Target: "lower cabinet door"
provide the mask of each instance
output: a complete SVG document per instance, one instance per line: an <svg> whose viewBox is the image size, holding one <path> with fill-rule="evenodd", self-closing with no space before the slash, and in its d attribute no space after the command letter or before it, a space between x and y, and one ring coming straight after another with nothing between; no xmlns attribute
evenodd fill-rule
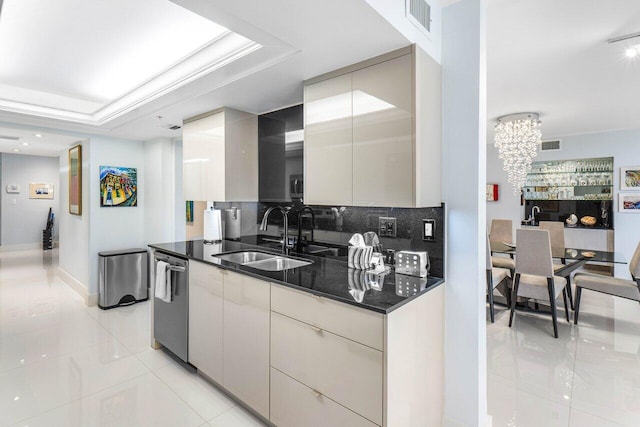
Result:
<svg viewBox="0 0 640 427"><path fill-rule="evenodd" d="M383 353L377 350L291 318L272 312L271 317L271 366L275 368L377 424L382 425L383 411Z"/></svg>
<svg viewBox="0 0 640 427"><path fill-rule="evenodd" d="M223 353L223 386L267 419L269 418L269 345L270 323L270 283L228 271L224 273Z"/></svg>
<svg viewBox="0 0 640 427"><path fill-rule="evenodd" d="M280 427L375 427L375 424L335 402L327 397L271 367L271 422Z"/></svg>

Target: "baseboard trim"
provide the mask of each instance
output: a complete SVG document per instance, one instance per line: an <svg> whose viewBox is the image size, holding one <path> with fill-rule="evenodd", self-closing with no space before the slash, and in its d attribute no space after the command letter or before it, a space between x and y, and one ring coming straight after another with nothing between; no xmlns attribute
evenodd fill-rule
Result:
<svg viewBox="0 0 640 427"><path fill-rule="evenodd" d="M23 244L5 245L0 246L0 252L9 252L29 250L38 249L42 249L42 244L40 243L27 243Z"/></svg>
<svg viewBox="0 0 640 427"><path fill-rule="evenodd" d="M75 292L84 300L85 305L90 306L96 306L98 302L98 293L89 294L86 285L85 285L60 267L57 267L57 273L60 278Z"/></svg>

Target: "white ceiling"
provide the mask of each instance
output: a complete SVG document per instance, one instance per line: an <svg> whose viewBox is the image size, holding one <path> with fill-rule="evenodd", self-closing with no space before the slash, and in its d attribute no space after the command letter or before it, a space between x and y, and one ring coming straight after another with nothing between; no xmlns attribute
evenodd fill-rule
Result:
<svg viewBox="0 0 640 427"><path fill-rule="evenodd" d="M607 44L609 38L640 31L640 0L617 0L613 1L585 0L488 0L487 24L488 108L489 129L488 142L492 142L495 119L501 115L520 112L539 112L542 123L543 140L570 135L623 129L640 128L640 58L630 60L624 56L627 43ZM631 44L640 44L640 38L636 38Z"/></svg>
<svg viewBox="0 0 640 427"><path fill-rule="evenodd" d="M14 73L9 79L0 66L0 84L70 96L76 96L86 102L103 102L102 89L80 84L84 73L102 75L102 80L109 81L114 73L126 73L130 67L122 66L113 68L114 47L119 47L130 57L145 54L147 33L157 27L158 16L150 5L163 3L166 9L178 8L201 16L194 21L205 18L260 44L262 48L208 74L188 82L175 90L165 92L143 104L101 123L63 121L62 117L18 111L0 111L0 121L72 131L103 134L139 140L179 136L182 132L168 130L170 124L181 124L183 119L223 106L259 113L302 102L302 80L410 44L407 40L363 0L327 0L320 2L312 0L273 0L266 2L259 0L240 0L225 2L213 2L209 0L135 0L146 5L146 9L134 8L133 18L128 15L132 2L124 0L63 0L66 6L64 10L57 9L56 2L38 2L39 17L48 17L47 28L57 28L55 40L45 44L42 36L45 32L29 26L12 28L9 34L0 34L8 46L22 45L25 63L32 63L34 68L24 75ZM84 3L92 3L98 12L83 5L82 32L73 31L79 18L68 11ZM65 51L86 52L88 56L67 54L61 58L51 53L61 49L61 43L66 46ZM180 37L173 29L178 24L161 21L170 36ZM99 13L102 7L117 5L118 13ZM5 0L3 16L11 3L36 0ZM92 45L99 46L103 54L95 54L90 50ZM135 25L128 26L119 22L134 19ZM105 67L113 70L105 77L101 74ZM120 35L123 24L127 28L125 38ZM102 24L103 15L113 25ZM76 70L74 64L81 64L83 72ZM68 29L73 37L60 29ZM175 14L174 19L180 21L181 17ZM4 24L0 17L0 30ZM113 43L103 41L114 39Z"/></svg>
<svg viewBox="0 0 640 427"><path fill-rule="evenodd" d="M302 80L407 45L408 41L363 0L296 0L239 0L224 2L205 0L139 0L146 8L140 9L123 0L61 0L67 7L62 11L56 9L57 2L38 2L38 23L45 17L55 17L46 24L51 31L38 31L29 25L0 36L0 42L12 47L23 46L23 59L38 69L8 78L4 70L8 65L0 63L0 84L79 98L88 102L103 102L95 87L79 84L84 73L108 68L112 63L112 48L119 47L130 56L144 53L145 34L161 22L178 38L179 23L162 21L149 4L164 4L158 10L180 9L187 21L207 28L206 18L262 45L261 49L150 100L100 125L80 123L21 112L0 111L0 121L76 132L105 134L138 140L180 136L182 132L167 129L171 124L181 124L184 119L225 105L255 113L260 113L302 102ZM576 134L640 127L636 112L640 110L640 59L632 61L623 56L626 44L610 45L606 40L622 34L640 31L640 0L622 0L606 2L592 0L487 0L487 31L489 143L493 137L492 126L498 116L516 112L531 111L540 113L544 139ZM149 17L135 25L102 25L94 9L85 11L94 16L80 25L88 36L74 38L59 29L78 26L71 4L127 4L119 10L132 10L132 18ZM65 43L72 53L78 44L90 56L78 55L84 62L65 54L60 57L52 54L57 48L43 34L54 34L58 44ZM128 14L107 15L109 22L130 20ZM113 44L99 45L97 37L116 40ZM91 45L100 46L101 55L93 55ZM123 26L127 28L127 38L118 38ZM14 1L36 1L32 0L5 0L5 10ZM88 37L94 27L101 30ZM0 32L4 23L0 16Z"/></svg>
<svg viewBox="0 0 640 427"><path fill-rule="evenodd" d="M62 152L84 139L75 137L48 132L41 132L36 134L35 132L7 127L0 127L0 153L7 153L25 155L32 155L56 157Z"/></svg>

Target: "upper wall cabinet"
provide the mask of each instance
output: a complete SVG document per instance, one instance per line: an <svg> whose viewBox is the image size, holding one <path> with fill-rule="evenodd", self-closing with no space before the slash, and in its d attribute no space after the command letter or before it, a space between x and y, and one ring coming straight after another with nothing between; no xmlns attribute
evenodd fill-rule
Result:
<svg viewBox="0 0 640 427"><path fill-rule="evenodd" d="M411 46L310 80L305 83L305 204L395 207L412 207L439 206L441 201L441 67L416 46Z"/></svg>
<svg viewBox="0 0 640 427"><path fill-rule="evenodd" d="M258 151L257 116L252 114L228 108L223 109L186 121L183 130L183 172L185 200L212 201L258 201Z"/></svg>

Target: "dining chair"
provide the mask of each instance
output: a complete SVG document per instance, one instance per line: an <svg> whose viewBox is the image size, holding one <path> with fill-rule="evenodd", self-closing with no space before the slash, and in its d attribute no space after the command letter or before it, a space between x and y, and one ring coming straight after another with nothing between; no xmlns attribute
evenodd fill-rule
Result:
<svg viewBox="0 0 640 427"><path fill-rule="evenodd" d="M566 317L569 322L569 316L566 293L563 292L567 282L565 278L554 275L549 230L517 229L516 266L514 282L511 299L511 308L509 324L510 328L514 319L517 297L529 298L538 301L549 301L553 323L554 337L558 339L556 300L562 292L563 296Z"/></svg>
<svg viewBox="0 0 640 427"><path fill-rule="evenodd" d="M503 242L511 244L513 243L512 221L503 219L492 219L489 235L489 240L494 242L503 243ZM512 256L508 257L502 256L492 256L491 258L493 267L509 269L511 272L511 277L513 278L515 267L515 262Z"/></svg>
<svg viewBox="0 0 640 427"><path fill-rule="evenodd" d="M487 236L486 272L487 294L488 295L491 323L494 323L494 304L493 291L497 286L506 281L508 287L508 281L510 281L512 276L509 269L493 267L489 240ZM507 302L509 305L510 297L507 291Z"/></svg>
<svg viewBox="0 0 640 427"><path fill-rule="evenodd" d="M576 286L576 296L575 303L574 324L578 324L579 309L582 290L586 289L636 301L640 301L640 243L639 243L629 264L629 269L633 280L630 280L594 274L578 273L574 276L574 282Z"/></svg>
<svg viewBox="0 0 640 427"><path fill-rule="evenodd" d="M555 248L555 250L564 253L565 247L565 232L564 223L559 221L539 221L539 228L548 230L550 235L550 241L553 253ZM563 276L567 281L567 295L569 299L569 304L572 309L574 308L574 304L571 285L571 280L570 275ZM554 272L556 272L565 266L565 261L555 260L553 262Z"/></svg>
<svg viewBox="0 0 640 427"><path fill-rule="evenodd" d="M489 237L491 241L500 242L505 242L511 244L513 243L513 235L512 220L500 219L493 219L491 222L490 233Z"/></svg>

